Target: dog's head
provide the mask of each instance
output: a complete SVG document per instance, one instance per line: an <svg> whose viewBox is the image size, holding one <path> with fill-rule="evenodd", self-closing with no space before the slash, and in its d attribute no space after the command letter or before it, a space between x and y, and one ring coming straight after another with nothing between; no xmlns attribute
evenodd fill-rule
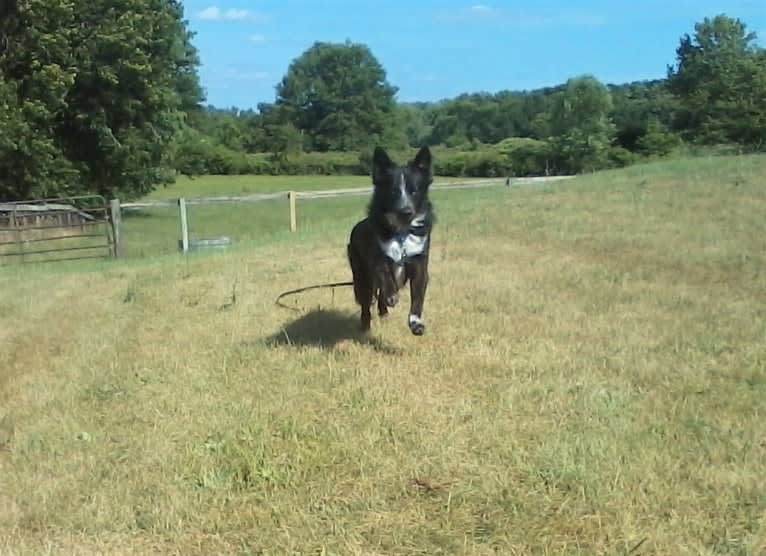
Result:
<svg viewBox="0 0 766 556"><path fill-rule="evenodd" d="M432 173L432 160L430 151L428 147L421 148L414 159L405 166L400 166L393 162L383 148L377 146L373 154L372 177L374 188L373 201L377 210L381 210L391 226L398 231L403 231L407 229L414 218L423 211L428 200L428 190L433 178Z"/></svg>

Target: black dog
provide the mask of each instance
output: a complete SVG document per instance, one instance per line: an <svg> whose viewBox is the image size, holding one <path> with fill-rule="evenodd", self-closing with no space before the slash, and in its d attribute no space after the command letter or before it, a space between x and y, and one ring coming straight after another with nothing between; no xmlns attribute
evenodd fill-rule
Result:
<svg viewBox="0 0 766 556"><path fill-rule="evenodd" d="M368 210L368 217L357 223L352 230L347 250L352 273L356 301L361 307L361 328L366 331L370 329L372 302L376 295L379 315L384 317L398 301L398 292L409 279L411 287L411 305L408 322L411 333L421 335L426 331L422 315L428 280L428 268L431 230L434 223L433 209L427 193L432 180L432 163L430 150L426 147L420 149L413 161L402 167L394 163L382 148L378 147L374 151L372 168L373 194Z"/></svg>

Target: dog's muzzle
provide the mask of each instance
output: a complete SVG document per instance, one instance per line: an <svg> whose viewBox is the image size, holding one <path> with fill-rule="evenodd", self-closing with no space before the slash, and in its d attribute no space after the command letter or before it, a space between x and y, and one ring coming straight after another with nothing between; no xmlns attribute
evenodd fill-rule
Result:
<svg viewBox="0 0 766 556"><path fill-rule="evenodd" d="M400 233L406 232L409 229L415 215L414 211L408 209L405 211L389 212L385 214L386 221L390 227Z"/></svg>

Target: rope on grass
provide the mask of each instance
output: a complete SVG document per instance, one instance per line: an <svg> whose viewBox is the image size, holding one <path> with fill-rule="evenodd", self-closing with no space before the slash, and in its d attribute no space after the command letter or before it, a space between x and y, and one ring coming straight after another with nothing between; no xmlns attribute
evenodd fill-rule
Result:
<svg viewBox="0 0 766 556"><path fill-rule="evenodd" d="M314 285L283 292L276 298L275 303L282 308L297 312L300 312L300 309L283 304L281 300L285 297L311 290L318 289L325 289L341 287L353 286L354 285L352 281L348 281L346 282L340 282L324 284Z"/></svg>

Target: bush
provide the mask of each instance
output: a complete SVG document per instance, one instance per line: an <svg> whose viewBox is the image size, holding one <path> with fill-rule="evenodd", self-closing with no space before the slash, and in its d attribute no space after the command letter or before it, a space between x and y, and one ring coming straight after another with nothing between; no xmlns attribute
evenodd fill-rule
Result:
<svg viewBox="0 0 766 556"><path fill-rule="evenodd" d="M551 156L551 148L547 141L538 140L530 138L510 137L494 145L494 149L506 157L510 170L509 174L516 177L545 175L548 171L549 163Z"/></svg>
<svg viewBox="0 0 766 556"><path fill-rule="evenodd" d="M551 151L550 146L547 142L528 138L514 138L506 139L494 145L473 145L472 150L460 150L444 148L436 148L435 153L435 172L440 175L458 177L479 177L488 178L508 176L519 176L542 175L547 174Z"/></svg>
<svg viewBox="0 0 766 556"><path fill-rule="evenodd" d="M183 175L192 176L207 174L208 170L206 162L206 155L208 148L202 141L187 140L177 146L174 155L174 169Z"/></svg>
<svg viewBox="0 0 766 556"><path fill-rule="evenodd" d="M493 145L474 144L460 149L443 146L432 147L435 174L439 176L489 178L511 176L520 177L628 166L641 159L640 155L617 146L605 146L602 160L593 158L592 146L586 140L565 142L559 139L552 142L527 138L511 137ZM373 148L348 152L292 152L247 154L210 141L203 137L189 135L177 146L175 154L175 167L181 174L194 175L214 174L223 175L248 174L277 175L370 175ZM388 149L390 157L403 165L415 156L418 148ZM675 144L667 140L663 145Z"/></svg>
<svg viewBox="0 0 766 556"><path fill-rule="evenodd" d="M311 152L307 153L279 154L273 157L272 162L278 173L289 175L357 175L365 173L361 163L358 153L352 152Z"/></svg>
<svg viewBox="0 0 766 556"><path fill-rule="evenodd" d="M372 148L364 149L357 155L358 169L358 174L370 175L372 170L372 155L375 147ZM417 149L412 148L407 150L397 149L386 150L390 157L396 162L400 164L405 164L414 158L417 152Z"/></svg>
<svg viewBox="0 0 766 556"><path fill-rule="evenodd" d="M611 146L608 152L608 157L611 167L620 168L628 166L637 162L642 158L637 154L632 152L620 146Z"/></svg>
<svg viewBox="0 0 766 556"><path fill-rule="evenodd" d="M463 152L442 152L440 156L435 157L435 173L439 175L458 177L499 177L508 175L510 167L507 157L493 149L484 149L486 150Z"/></svg>
<svg viewBox="0 0 766 556"><path fill-rule="evenodd" d="M681 140L679 136L671 131L661 123L655 120L649 122L646 133L638 139L637 144L639 151L646 156L666 156L672 152L680 146Z"/></svg>
<svg viewBox="0 0 766 556"><path fill-rule="evenodd" d="M262 155L246 154L195 136L187 136L184 141L177 146L174 156L174 167L178 173L191 176L200 175L233 175L256 174L274 174L274 168L270 161Z"/></svg>
<svg viewBox="0 0 766 556"><path fill-rule="evenodd" d="M273 163L269 159L268 155L260 153L262 154L246 154L249 171L246 173L258 175L273 175L277 173Z"/></svg>

